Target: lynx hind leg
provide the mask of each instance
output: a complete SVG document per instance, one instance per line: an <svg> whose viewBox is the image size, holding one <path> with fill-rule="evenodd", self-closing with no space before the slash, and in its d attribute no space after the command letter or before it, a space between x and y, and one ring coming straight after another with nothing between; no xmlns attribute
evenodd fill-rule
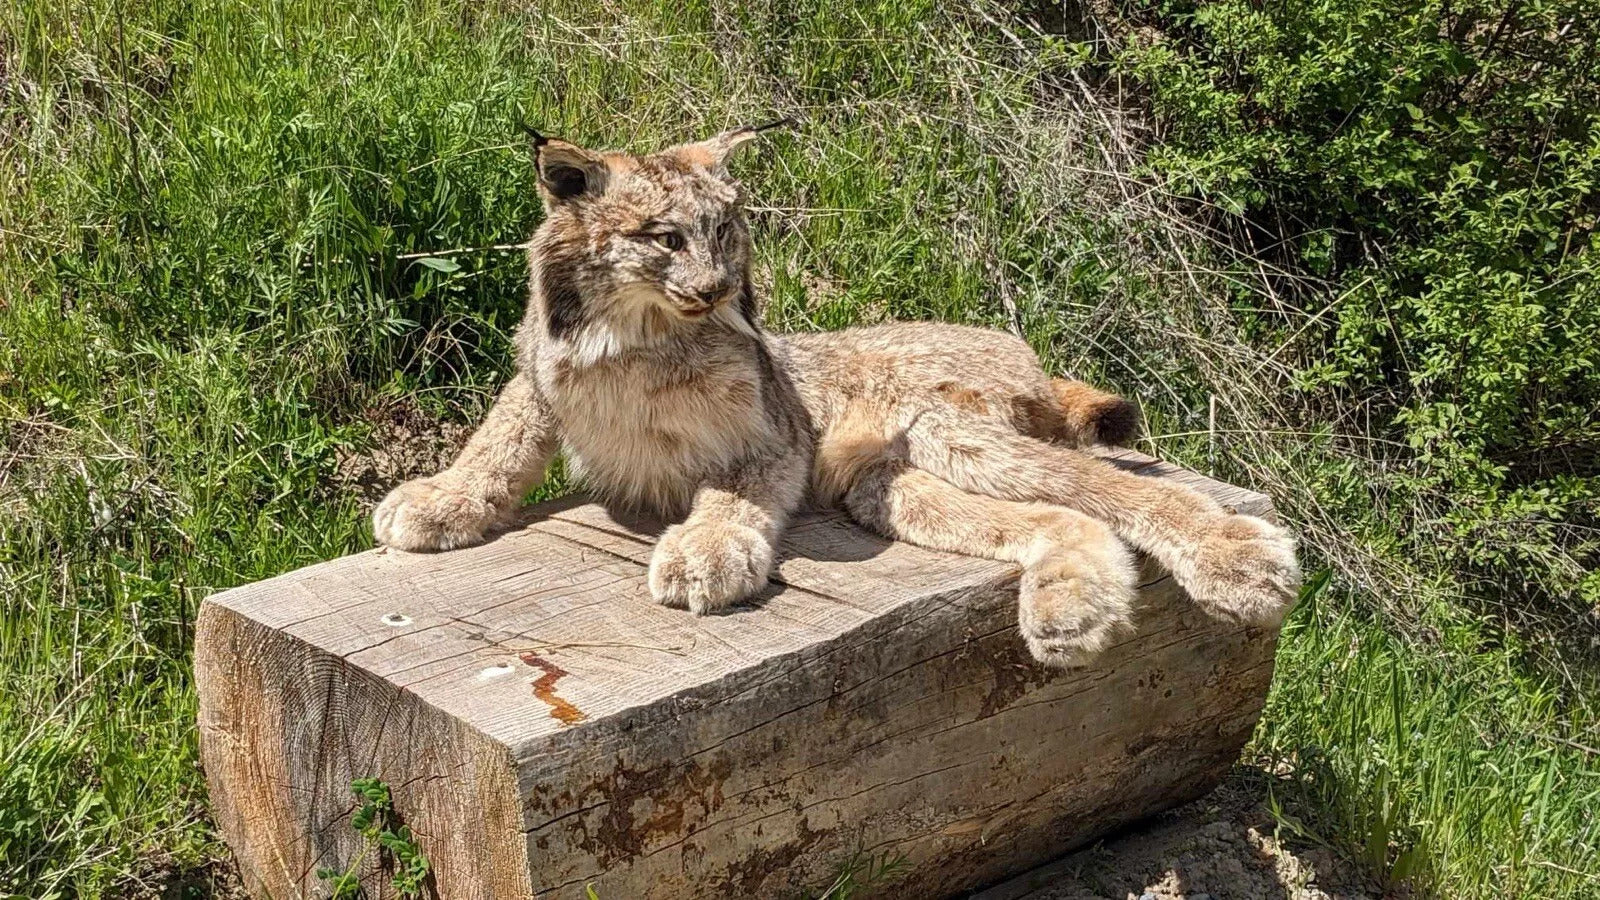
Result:
<svg viewBox="0 0 1600 900"><path fill-rule="evenodd" d="M1011 502L965 492L932 475L895 460L887 460L863 470L843 498L846 507L858 521L880 533L929 548L978 555L1018 563L1022 566L1018 616L1019 628L1032 655L1041 662L1062 667L1084 666L1121 634L1131 630L1137 576L1129 552L1106 527L1070 510L1038 504Z"/></svg>
<svg viewBox="0 0 1600 900"><path fill-rule="evenodd" d="M1281 623L1298 598L1301 576L1294 540L1279 526L1254 516L1233 513L1221 519L1201 541L1190 578L1194 600L1216 617L1244 623L1275 626Z"/></svg>
<svg viewBox="0 0 1600 900"><path fill-rule="evenodd" d="M1130 552L1104 525L1065 508L1053 508L1043 514L1040 530L1022 557L1022 583L1019 596L1019 627L1035 658L1059 666L1078 666L1087 663L1119 636L1131 632L1136 586L1136 570Z"/></svg>
<svg viewBox="0 0 1600 900"><path fill-rule="evenodd" d="M1260 625L1279 624L1296 600L1300 579L1293 540L1281 527L1256 517L1226 512L1214 499L1173 481L1129 473L1084 453L1038 440L969 416L945 415L930 409L909 422L903 433L908 462L964 490L1005 500L1041 502L1070 508L1109 525L1118 536L1159 560L1198 605L1219 618Z"/></svg>
<svg viewBox="0 0 1600 900"><path fill-rule="evenodd" d="M1131 401L1078 380L1055 378L1049 384L1063 416L1063 425L1055 437L1071 446L1082 447L1098 444L1125 446L1131 442L1138 430L1139 418L1136 406Z"/></svg>

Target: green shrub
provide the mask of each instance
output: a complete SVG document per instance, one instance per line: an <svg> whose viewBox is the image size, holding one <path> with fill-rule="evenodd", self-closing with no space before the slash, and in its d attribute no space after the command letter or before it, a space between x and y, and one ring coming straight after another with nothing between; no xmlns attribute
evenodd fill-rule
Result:
<svg viewBox="0 0 1600 900"><path fill-rule="evenodd" d="M1592 28L1600 7L1590 0L1455 3L1367 0L1261 4L1247 0L1181 1L1125 5L1101 62L1144 88L1158 121L1159 139L1148 164L1173 190L1216 206L1221 223L1257 249L1281 242L1271 254L1312 278L1284 285L1298 315L1262 324L1299 332L1298 386L1311 419L1349 418L1333 426L1394 440L1400 449L1383 453L1386 476L1372 486L1409 552L1487 579L1499 592L1600 598L1595 566L1600 477L1600 297L1596 185L1600 170L1600 63Z"/></svg>

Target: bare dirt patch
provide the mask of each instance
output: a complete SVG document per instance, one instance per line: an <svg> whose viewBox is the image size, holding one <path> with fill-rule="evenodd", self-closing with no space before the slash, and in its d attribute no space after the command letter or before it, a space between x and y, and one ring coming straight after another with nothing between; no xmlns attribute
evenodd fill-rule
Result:
<svg viewBox="0 0 1600 900"><path fill-rule="evenodd" d="M1261 803L1261 789L1238 775L1207 796L1048 865L973 896L970 900L1377 900L1388 895L1365 880L1353 865L1323 847L1297 845L1276 835L1272 815Z"/></svg>
<svg viewBox="0 0 1600 900"><path fill-rule="evenodd" d="M216 859L192 868L181 865L167 857L158 856L144 861L127 874L125 881L114 891L114 895L125 900L249 900L249 895L244 888L231 859Z"/></svg>
<svg viewBox="0 0 1600 900"><path fill-rule="evenodd" d="M370 510L394 486L408 479L433 474L446 468L459 452L474 429L462 422L440 421L407 399L368 407L362 415L373 426L367 448L359 452L340 450L333 486L336 491L359 496L364 510Z"/></svg>

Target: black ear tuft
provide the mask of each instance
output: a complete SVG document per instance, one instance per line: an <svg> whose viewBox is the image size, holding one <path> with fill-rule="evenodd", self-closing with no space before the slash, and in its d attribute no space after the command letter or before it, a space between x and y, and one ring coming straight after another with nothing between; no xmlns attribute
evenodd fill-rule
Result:
<svg viewBox="0 0 1600 900"><path fill-rule="evenodd" d="M533 146L536 150L548 143L550 139L541 133L531 125L524 121L519 123L519 129L529 136Z"/></svg>
<svg viewBox="0 0 1600 900"><path fill-rule="evenodd" d="M555 165L541 173L542 180L547 190L557 199L566 200L582 194L587 188L587 175L582 169L575 166Z"/></svg>

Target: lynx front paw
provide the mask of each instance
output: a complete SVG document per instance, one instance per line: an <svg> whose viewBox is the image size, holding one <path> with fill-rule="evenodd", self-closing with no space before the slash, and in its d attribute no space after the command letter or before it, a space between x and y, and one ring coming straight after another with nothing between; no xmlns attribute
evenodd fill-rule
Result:
<svg viewBox="0 0 1600 900"><path fill-rule="evenodd" d="M1281 528L1257 517L1245 515L1229 515L1218 520L1212 529L1198 542L1188 579L1179 579L1194 600L1212 614L1222 618L1249 624L1277 626L1296 601L1301 578L1293 539Z"/></svg>
<svg viewBox="0 0 1600 900"><path fill-rule="evenodd" d="M766 585L773 560L772 546L758 531L742 525L709 523L686 523L670 527L660 540L652 556L649 571L649 584L653 597L663 605L688 609L696 614L708 614L752 595Z"/></svg>
<svg viewBox="0 0 1600 900"><path fill-rule="evenodd" d="M436 551L454 549L482 542L488 529L499 521L499 510L489 502L441 485L437 478L421 478L397 486L379 505L373 513L374 538L381 544L409 551Z"/></svg>
<svg viewBox="0 0 1600 900"><path fill-rule="evenodd" d="M1108 534L1104 541L1081 546L1057 548L1038 563L1024 566L1019 598L1019 628L1032 655L1041 662L1060 667L1084 666L1120 635L1131 631L1136 587L1132 560L1124 547Z"/></svg>

